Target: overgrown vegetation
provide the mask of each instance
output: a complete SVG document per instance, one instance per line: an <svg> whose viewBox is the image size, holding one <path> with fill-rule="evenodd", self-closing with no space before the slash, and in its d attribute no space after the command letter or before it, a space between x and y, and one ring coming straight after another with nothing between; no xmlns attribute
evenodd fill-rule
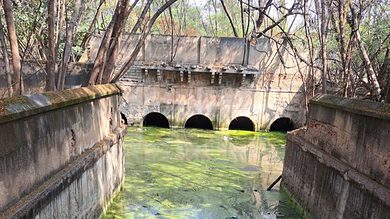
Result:
<svg viewBox="0 0 390 219"><path fill-rule="evenodd" d="M217 37L243 37L254 44L258 38L268 38L281 50L286 51L295 58L299 69L309 67L309 73L300 72L305 84L305 90L310 97L315 92L332 93L348 97L365 97L375 100L390 102L390 82L389 78L390 50L390 5L388 0L323 0L319 1L307 0L178 0L163 1L159 0L91 0L3 0L0 18L0 39L3 64L8 86L8 95L23 93L23 71L21 63L30 60L40 63L47 76L46 90L64 90L64 80L69 62L77 62L86 49L92 36L96 34L104 34L92 72L89 84L95 84L115 82L131 67L148 34L155 33L173 35L207 35ZM120 45L120 36L125 32L141 34L137 45L129 59L124 61L124 65L117 69L117 56ZM316 77L316 72L320 72L321 77Z"/></svg>

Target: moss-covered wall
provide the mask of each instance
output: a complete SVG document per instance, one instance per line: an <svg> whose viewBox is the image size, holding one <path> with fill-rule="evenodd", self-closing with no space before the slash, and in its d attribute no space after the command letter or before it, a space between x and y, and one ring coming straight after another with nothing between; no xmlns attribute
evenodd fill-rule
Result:
<svg viewBox="0 0 390 219"><path fill-rule="evenodd" d="M115 84L101 85L56 92L51 92L26 96L19 96L0 100L0 195L0 218L7 218L12 216L32 218L38 215L48 206L63 206L62 208L54 207L48 211L44 211L45 216L53 218L66 218L75 216L86 217L93 212L101 212L114 192L123 180L123 136L125 132L125 126L120 123L120 115L118 109L121 98L121 91ZM87 188L92 193L87 201L77 192ZM80 210L74 206L64 203L78 203ZM110 162L106 161L106 156L110 156ZM64 212L75 212L72 214L61 214Z"/></svg>
<svg viewBox="0 0 390 219"><path fill-rule="evenodd" d="M300 129L289 134L286 149L286 154L283 173L283 185L313 218L389 218L390 214L390 113L388 104L367 101L355 100L326 95L320 95L311 100L307 127Z"/></svg>

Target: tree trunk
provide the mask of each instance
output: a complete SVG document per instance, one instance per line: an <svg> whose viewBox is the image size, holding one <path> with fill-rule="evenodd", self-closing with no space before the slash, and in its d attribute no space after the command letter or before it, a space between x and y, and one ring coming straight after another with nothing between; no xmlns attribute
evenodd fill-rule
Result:
<svg viewBox="0 0 390 219"><path fill-rule="evenodd" d="M59 70L57 87L60 91L64 89L65 79L67 71L73 44L74 34L77 27L80 16L80 12L81 0L75 0L74 7L74 8L70 22L67 27L65 45L62 58L61 66Z"/></svg>
<svg viewBox="0 0 390 219"><path fill-rule="evenodd" d="M149 35L150 31L156 20L161 14L163 12L174 3L178 0L168 0L165 4L158 9L158 10L149 21L147 25L144 29L139 40L138 41L136 46L131 55L129 59L122 67L119 71L113 78L110 82L115 82L127 72L130 68L134 62L138 54L145 42L147 36Z"/></svg>
<svg viewBox="0 0 390 219"><path fill-rule="evenodd" d="M3 5L5 16L7 26L8 36L8 37L10 44L12 56L13 78L13 82L14 86L13 89L15 94L21 95L23 91L22 89L21 76L21 63L18 44L16 32L14 22L12 5L12 1L10 0L3 0Z"/></svg>
<svg viewBox="0 0 390 219"><path fill-rule="evenodd" d="M119 51L122 32L124 26L127 20L129 15L138 2L138 0L136 0L136 2L135 0L129 9L128 6L128 1L124 1L120 11L117 18L116 22L114 26L110 44L108 52L107 51L108 56L106 56L106 62L103 73L102 78L102 84L109 83L112 75L115 69Z"/></svg>
<svg viewBox="0 0 390 219"><path fill-rule="evenodd" d="M13 96L12 79L11 71L9 62L9 58L8 54L6 41L5 38L4 28L1 19L0 21L0 36L1 50L3 54L3 60L5 67L4 71L5 70L7 81L7 85L8 93L10 97Z"/></svg>
<svg viewBox="0 0 390 219"><path fill-rule="evenodd" d="M386 86L385 89L386 89L385 96L385 103L390 103L390 75L387 80Z"/></svg>
<svg viewBox="0 0 390 219"><path fill-rule="evenodd" d="M325 0L324 0L319 1L321 2L315 1L315 6L317 14L319 17L319 26L318 37L320 41L320 45L321 51L320 51L322 62L321 76L322 80L322 93L325 94L327 93L327 77L328 63L327 58L328 60L327 54L326 37L328 29L328 23L326 13L326 5Z"/></svg>
<svg viewBox="0 0 390 219"><path fill-rule="evenodd" d="M104 70L106 51L108 50L110 43L110 39L112 34L114 23L113 23L116 18L116 15L114 14L111 22L107 28L104 36L99 48L94 64L88 84L91 85L95 85L98 81L99 74Z"/></svg>
<svg viewBox="0 0 390 219"><path fill-rule="evenodd" d="M170 18L170 23L169 27L170 25L171 35L171 44L170 48L171 46L170 55L170 63L173 63L174 57L174 35L175 29L174 25L175 25L173 17L172 9L173 8L169 7L168 10Z"/></svg>
<svg viewBox="0 0 390 219"><path fill-rule="evenodd" d="M244 1L240 0L240 11L241 23L242 37L245 37L245 26L244 15L243 2Z"/></svg>
<svg viewBox="0 0 390 219"><path fill-rule="evenodd" d="M380 98L381 89L377 79L377 77L371 62L370 60L364 44L362 41L359 30L356 30L356 38L359 48L359 50L360 56L363 61L365 68L366 69L368 78L371 85L371 90L372 98L375 100L379 100Z"/></svg>
<svg viewBox="0 0 390 219"><path fill-rule="evenodd" d="M108 27L107 28L104 35L101 43L95 60L94 65L89 81L88 85L94 85L98 83L98 84L102 82L103 74L103 72L105 68L107 55L110 48L111 40L112 36L118 17L121 12L123 3L127 4L125 0L121 0L119 1L118 1L113 15Z"/></svg>
<svg viewBox="0 0 390 219"><path fill-rule="evenodd" d="M229 11L224 2L224 0L220 0L221 4L226 15L228 19L230 24L235 37L238 37L238 34L232 19Z"/></svg>
<svg viewBox="0 0 390 219"><path fill-rule="evenodd" d="M355 34L355 36L359 51L359 54L364 64L365 70L366 68L367 77L371 87L371 96L373 100L377 100L378 101L380 100L380 96L381 90L376 74L366 49L364 43L361 38L359 27L360 18L356 13L354 6L350 3L350 7L352 18L352 22L351 26Z"/></svg>
<svg viewBox="0 0 390 219"><path fill-rule="evenodd" d="M343 1L345 0L339 0L338 5L338 26L339 44L339 48L342 66L343 72L343 96L346 97L348 96L349 82L350 75L348 74L349 72L347 69L346 57L347 57L346 51L345 32L345 26L347 22L346 18L346 6L347 4Z"/></svg>
<svg viewBox="0 0 390 219"><path fill-rule="evenodd" d="M130 33L125 41L129 41L132 36L132 35L136 34L136 33L141 26L141 25L144 20L147 13L148 12L153 1L154 0L148 0L143 8L143 9L140 16L138 18L136 24L135 24L130 32ZM124 48L122 48L121 52L123 55L123 51L127 51L129 48L130 44L129 44ZM123 56L122 55L120 59L122 60ZM138 1L139 0L135 1L138 2Z"/></svg>
<svg viewBox="0 0 390 219"><path fill-rule="evenodd" d="M217 12L217 0L213 0L213 5L215 20L214 18L214 23L216 36L218 36L218 27Z"/></svg>
<svg viewBox="0 0 390 219"><path fill-rule="evenodd" d="M102 7L106 0L100 0L99 5L97 9L93 19L89 27L87 32L84 36L82 42L80 46L82 49L86 49L86 47L88 44L92 34L94 31L96 24L98 20L98 18L101 12Z"/></svg>
<svg viewBox="0 0 390 219"><path fill-rule="evenodd" d="M309 19L307 13L307 12L309 9L308 5L307 7L308 0L304 0L303 10L304 26L305 32L305 36L307 41L309 53L309 61L310 63L309 68L310 84L309 82L310 90L310 96L314 96L315 94L315 87L316 83L314 67L314 48L312 35L309 26ZM308 114L307 116L306 114L306 120L307 118Z"/></svg>
<svg viewBox="0 0 390 219"><path fill-rule="evenodd" d="M256 21L255 32L257 32L260 28L263 23L263 22L265 18L265 14L268 9L272 4L273 0L268 0L264 7L261 7L261 1L259 1L259 7L258 11L259 15L257 20Z"/></svg>
<svg viewBox="0 0 390 219"><path fill-rule="evenodd" d="M55 21L57 5L57 0L48 0L48 20L47 18L48 26L48 58L46 66L47 77L46 80L46 90L48 91L52 91L56 90L55 79L56 75L55 70L56 66L56 33L55 35L56 23Z"/></svg>
<svg viewBox="0 0 390 219"><path fill-rule="evenodd" d="M66 0L57 0L58 2L57 10L58 10L57 16L58 20L58 24L56 27L56 34L57 32L56 41L56 48L60 48L59 47L63 40L66 40L66 28L63 28L66 23L66 4Z"/></svg>
<svg viewBox="0 0 390 219"><path fill-rule="evenodd" d="M131 31L131 35L132 34L136 33L141 26L141 25L144 20L147 13L148 12L153 1L154 0L148 0L141 13L141 14L137 20L136 24L134 26Z"/></svg>

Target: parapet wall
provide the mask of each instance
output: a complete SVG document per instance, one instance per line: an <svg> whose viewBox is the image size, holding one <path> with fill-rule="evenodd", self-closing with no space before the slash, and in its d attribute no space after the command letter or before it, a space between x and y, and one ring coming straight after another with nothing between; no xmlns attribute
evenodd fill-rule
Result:
<svg viewBox="0 0 390 219"><path fill-rule="evenodd" d="M258 39L257 41L249 42L244 38L224 37L211 37L181 36L157 35L151 34L146 38L145 43L137 57L137 60L145 65L161 64L161 62L213 66L242 65L255 67L264 66L272 51L270 40L265 38ZM124 34L119 55L120 60L119 64L130 58L131 54L141 36L136 34L132 35ZM95 36L90 43L89 47L90 49L88 53L84 54L82 61L94 61L96 57L102 36Z"/></svg>
<svg viewBox="0 0 390 219"><path fill-rule="evenodd" d="M83 88L25 96L18 96L0 100L0 218L34 218L38 217L49 218L94 218L100 215L115 191L122 184L124 171L123 144L123 139L126 129L120 122L120 116L118 110L121 93L116 85L100 85Z"/></svg>
<svg viewBox="0 0 390 219"><path fill-rule="evenodd" d="M307 127L300 129L289 134L286 149L286 153L283 174L283 186L306 211L312 218L389 218L390 214L390 105L368 101L360 101L326 95L317 96L311 100Z"/></svg>

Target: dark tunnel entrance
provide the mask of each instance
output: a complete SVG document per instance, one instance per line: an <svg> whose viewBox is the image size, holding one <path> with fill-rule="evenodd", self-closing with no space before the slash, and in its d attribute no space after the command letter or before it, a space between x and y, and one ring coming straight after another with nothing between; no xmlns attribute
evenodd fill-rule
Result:
<svg viewBox="0 0 390 219"><path fill-rule="evenodd" d="M209 130L213 130L213 126L211 120L205 116L203 115L195 115L191 117L190 117L185 124L185 128L193 128Z"/></svg>
<svg viewBox="0 0 390 219"><path fill-rule="evenodd" d="M240 116L231 121L230 125L229 126L229 130L240 130L251 131L255 131L255 127L253 122L248 117Z"/></svg>
<svg viewBox="0 0 390 219"><path fill-rule="evenodd" d="M128 125L128 122L126 116L122 113L120 113L121 117L121 122L126 125Z"/></svg>
<svg viewBox="0 0 390 219"><path fill-rule="evenodd" d="M170 127L168 119L162 114L161 113L153 112L148 114L144 117L143 126L146 127L151 127L149 126L155 127L168 128Z"/></svg>
<svg viewBox="0 0 390 219"><path fill-rule="evenodd" d="M283 117L276 120L272 123L270 127L270 131L274 131L285 132L292 131L294 129L294 125L291 119L286 117Z"/></svg>

